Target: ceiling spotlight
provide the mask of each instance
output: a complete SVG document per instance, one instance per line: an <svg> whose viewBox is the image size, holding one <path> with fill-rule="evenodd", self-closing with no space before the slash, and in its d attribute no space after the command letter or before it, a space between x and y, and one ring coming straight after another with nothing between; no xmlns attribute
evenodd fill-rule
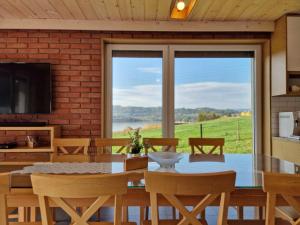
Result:
<svg viewBox="0 0 300 225"><path fill-rule="evenodd" d="M179 11L180 11L184 10L185 6L185 4L184 0L178 0L177 5L176 6Z"/></svg>

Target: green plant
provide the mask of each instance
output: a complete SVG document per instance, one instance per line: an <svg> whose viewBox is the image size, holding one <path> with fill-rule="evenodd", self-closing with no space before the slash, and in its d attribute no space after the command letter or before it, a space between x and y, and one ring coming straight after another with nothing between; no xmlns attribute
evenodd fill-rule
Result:
<svg viewBox="0 0 300 225"><path fill-rule="evenodd" d="M141 140L142 136L140 134L141 128L138 128L134 129L130 127L128 127L128 133L131 140L131 153L136 154L140 153L140 152L143 148L143 143L142 145Z"/></svg>

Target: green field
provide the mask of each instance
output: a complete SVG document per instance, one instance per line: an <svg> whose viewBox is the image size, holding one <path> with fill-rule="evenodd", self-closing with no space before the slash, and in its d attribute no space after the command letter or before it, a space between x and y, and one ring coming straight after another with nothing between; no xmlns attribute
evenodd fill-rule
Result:
<svg viewBox="0 0 300 225"><path fill-rule="evenodd" d="M225 138L224 153L251 153L253 148L252 147L252 122L250 116L245 116L243 117L222 117L218 119L202 122L201 123L203 126L203 137L221 137ZM200 137L200 122L191 123L176 125L175 132L175 137L179 138L179 145L177 148L177 152L190 152L190 148L188 145L188 137ZM141 132L142 137L161 137L161 129L156 127L151 128L151 125L150 128L144 129ZM125 132L115 132L113 135L114 138L127 138L128 134Z"/></svg>

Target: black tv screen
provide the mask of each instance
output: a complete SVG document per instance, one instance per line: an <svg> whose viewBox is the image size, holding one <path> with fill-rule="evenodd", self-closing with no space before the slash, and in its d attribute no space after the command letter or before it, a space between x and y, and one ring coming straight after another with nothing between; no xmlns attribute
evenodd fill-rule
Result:
<svg viewBox="0 0 300 225"><path fill-rule="evenodd" d="M49 113L51 112L51 67L49 63L0 63L0 114L26 114Z"/></svg>

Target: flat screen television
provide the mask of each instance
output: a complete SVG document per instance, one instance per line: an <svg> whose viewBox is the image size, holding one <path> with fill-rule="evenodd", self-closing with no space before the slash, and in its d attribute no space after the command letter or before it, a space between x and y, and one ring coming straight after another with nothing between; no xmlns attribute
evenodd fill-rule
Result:
<svg viewBox="0 0 300 225"><path fill-rule="evenodd" d="M51 65L48 63L0 63L0 114L45 114L51 112Z"/></svg>

